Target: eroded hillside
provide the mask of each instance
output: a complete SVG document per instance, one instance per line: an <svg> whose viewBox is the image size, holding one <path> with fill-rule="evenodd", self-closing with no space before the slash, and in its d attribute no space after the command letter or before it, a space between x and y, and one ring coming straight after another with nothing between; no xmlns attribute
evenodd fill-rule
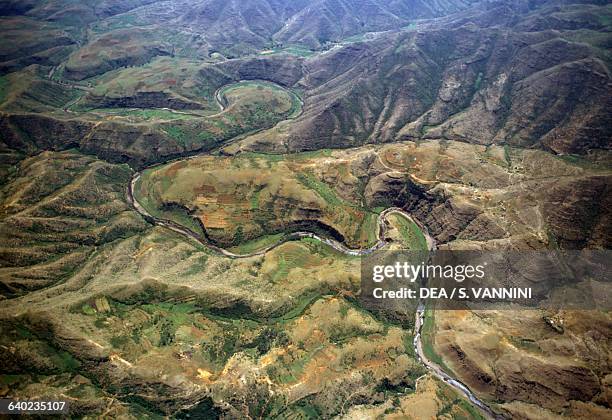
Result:
<svg viewBox="0 0 612 420"><path fill-rule="evenodd" d="M610 139L612 93L610 75L611 6L604 1L340 0L159 1L155 0L51 1L1 1L0 7L0 149L0 396L4 398L69 397L73 417L156 418L476 418L491 416L530 418L601 418L610 417L610 316L596 310L423 311L423 324L414 304L376 310L361 304L360 256L379 250L477 249L482 250L609 249L612 241ZM419 344L429 362L437 365L448 377L435 374L419 353Z"/></svg>

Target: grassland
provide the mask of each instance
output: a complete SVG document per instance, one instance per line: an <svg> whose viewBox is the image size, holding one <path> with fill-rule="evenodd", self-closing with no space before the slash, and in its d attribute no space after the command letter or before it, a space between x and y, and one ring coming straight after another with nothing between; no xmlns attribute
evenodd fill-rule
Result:
<svg viewBox="0 0 612 420"><path fill-rule="evenodd" d="M185 59L166 57L159 57L140 67L123 68L106 73L95 81L95 86L84 102L83 107L95 107L101 104L117 102L148 93L163 92L181 103L189 104L192 109L198 106L205 111L218 111L218 107L215 101L214 94L219 83L223 83L230 78L220 72L217 78L204 78L200 76L199 71L202 67L202 62Z"/></svg>
<svg viewBox="0 0 612 420"><path fill-rule="evenodd" d="M282 112L287 114L287 119L293 119L301 113L302 109L302 103L300 97L292 91L270 82L254 80L255 81L242 81L225 86L220 89L218 96L227 103L232 97L235 101L244 96L246 92L254 90L263 95L268 95L267 90L269 90L280 98L279 102L275 102L275 106L282 107ZM291 104L289 110L284 109L287 94L289 95Z"/></svg>
<svg viewBox="0 0 612 420"><path fill-rule="evenodd" d="M225 86L215 95L216 89L211 87L223 84L224 76L214 84L201 86L201 96L193 95L187 96L181 91L187 89L175 86L184 83L197 90L192 79L187 76L182 80L174 79L163 79L158 87L153 80L152 91L148 92L137 80L131 80L121 87L117 87L124 76L112 79L107 87L103 82L98 87L101 97L90 92L77 102L71 104L70 111L89 120L117 124L129 131L140 130L145 127L157 137L161 137L170 144L169 154L185 154L199 150L211 150L227 142L274 126L282 121L293 118L300 114L302 105L300 98L296 94L273 83L255 81L234 83ZM134 71L155 73L159 66L172 66L163 60L146 70L140 69ZM223 110L218 106L217 96L223 104ZM155 155L150 158L163 160L163 156Z"/></svg>
<svg viewBox="0 0 612 420"><path fill-rule="evenodd" d="M86 314L75 310L69 318L85 330L97 325L93 339L111 348L115 358L143 369L160 369L167 374L182 375L186 380L205 384L213 389L220 397L228 392L224 387L235 380L237 373L227 366L247 368L255 378L269 382L285 404L272 403L265 407L258 406L258 401L248 399L249 388L233 388L230 395L246 398L249 411L258 410L265 415L276 415L296 409L286 401L296 402L311 394L321 394L310 400L316 410L329 416L340 413L345 401L341 398L330 400L324 397L329 386L341 393L347 392L337 380L341 378L341 383L356 375L361 378L356 384L344 385L368 390L361 397L368 399L381 389L394 393L413 391L415 379L423 373L423 368L402 351L403 332L398 327L387 327L343 298L312 295L296 305L295 310L280 319L251 319L211 313L196 302L182 302L176 301L141 303L132 299L127 301L105 298L97 299L107 304L92 307ZM400 386L389 385L401 377ZM387 357L390 352L394 354L394 362ZM150 410L156 410L156 404L152 404ZM325 365L334 369L322 369ZM173 358L179 362L169 363Z"/></svg>
<svg viewBox="0 0 612 420"><path fill-rule="evenodd" d="M128 122L150 122L172 120L183 120L209 116L220 111L214 95L217 86L230 79L220 72L217 78L203 78L198 74L203 63L185 59L166 57L159 57L142 66L124 68L111 71L88 81L93 86L79 102L71 107L72 111L94 117L109 119L123 118Z"/></svg>
<svg viewBox="0 0 612 420"><path fill-rule="evenodd" d="M159 121L182 120L189 120L206 115L196 111L182 112L163 109L149 109L127 108L100 108L98 109L92 109L88 112L100 114L107 118L116 116L123 117L132 122L150 122Z"/></svg>
<svg viewBox="0 0 612 420"><path fill-rule="evenodd" d="M281 233L271 235L266 235L256 239L246 242L241 243L237 246L229 248L228 250L235 253L244 255L256 252L278 243L279 239L280 241L284 235Z"/></svg>
<svg viewBox="0 0 612 420"><path fill-rule="evenodd" d="M111 165L74 153L53 153L33 158L21 168L20 183L9 183L3 204L8 214L21 213L4 229L30 241L15 248L21 259L38 257L27 249L55 257L88 251L81 259L59 265L70 268L58 275L47 266L46 290L32 291L22 300L6 299L0 308L10 314L44 314L44 320L56 322L58 335L70 337L73 346L64 350L79 361L107 360L93 370L90 363L72 366L50 352L39 351L64 376L61 383L68 383L77 375L96 379L102 388L127 404L134 390L145 397L136 404L148 413L163 415L189 405L196 389L208 386L218 407L225 400L251 415L278 417L307 412L330 418L353 409L373 410L377 415L419 412L468 418L478 416L448 387L427 377L414 381L424 372L412 353L412 335L407 325L364 310L356 297L360 290L359 258L346 256L311 238L285 243L264 255L241 259L227 259L162 227L136 229L131 219L121 217L130 170L124 165ZM434 143L417 144L408 143L288 155L245 153L231 157L209 156L177 161L146 170L136 190L149 207L165 203L159 210L187 209L167 216L187 226L198 217L213 236L238 243L236 250L252 251L265 246L293 227L287 221L308 220L324 222L356 243L366 243L375 229L373 223L389 198L399 195L410 179L397 176L386 185L383 171L408 172L425 185L435 179L445 184L445 192L461 202L477 203L482 193L494 209L496 193L510 207L503 183L508 180L503 148L449 143L444 149ZM502 344L494 327L475 317L465 320L461 332L445 328L443 313L427 314L423 331L423 343L427 357L458 372L444 343L458 343L470 358L482 341L481 329L487 331L486 341L501 353L521 346ZM542 169L543 152L512 150L512 162L546 178L586 170L556 156ZM390 229L403 246L423 247L423 239L407 220L389 215ZM63 241L74 249L59 248L49 241L49 229L64 229L62 223L72 227ZM440 335L464 334L465 328L474 328L478 340L441 340ZM85 193L89 204L75 208L74 202L82 199ZM489 361L492 353L484 353L473 361ZM372 180L362 176L370 167L376 175ZM59 201L69 212L58 212L54 205ZM465 168L483 159L483 163L470 172ZM19 344L18 353L29 354L24 344ZM173 398L158 399L159 389ZM123 181L109 183L108 174ZM39 274L41 265L25 274ZM535 318L529 324L546 326ZM101 220L100 210L112 221ZM378 185L374 194L366 186ZM55 338L45 338L53 348Z"/></svg>
<svg viewBox="0 0 612 420"><path fill-rule="evenodd" d="M301 103L294 93L269 83L248 82L231 85L224 89L220 94L226 106L224 110L202 118L189 118L163 122L159 121L156 127L187 149L212 148L226 141L271 127L295 114L296 109L301 109Z"/></svg>
<svg viewBox="0 0 612 420"><path fill-rule="evenodd" d="M354 247L369 247L377 241L377 212L351 200L324 180L324 174L313 170L318 159L331 160L330 171L343 173L347 178L351 177L350 173L336 167L347 165L344 161L333 162L328 153L322 152L317 154L296 155L288 157L248 154L230 159L219 157L201 157L158 167L145 171L136 189L136 199L153 214L157 214L166 207L165 203L175 203L186 209L201 221L209 238L224 246L233 246L235 250L256 250L257 246L265 247L277 239L279 234L306 228L328 235L336 236ZM179 218L173 218L177 223L182 223Z"/></svg>
<svg viewBox="0 0 612 420"><path fill-rule="evenodd" d="M108 392L112 392L133 409L148 415L161 415L173 411L167 400L154 397L171 386L173 402L179 392L189 395L192 386L205 386L212 390L215 403L220 399L237 399L236 406L266 416L290 415L305 405L326 416L338 415L343 409L344 398L328 400L330 388L341 392L359 388L361 399L375 401L379 388L390 382L402 382L398 389L409 393L423 369L404 351L405 332L399 328L381 323L350 300L337 295L337 290L357 289L359 264L311 240L287 243L258 259L242 260L232 264L215 255L203 253L163 229L104 247L97 261L91 260L78 277L87 279L89 293L76 293L45 300L47 319L62 314L62 326L70 331L75 344L62 358L40 351L38 360L49 360L50 365L63 365L71 374L62 380L67 383L74 377L83 382L93 378ZM95 369L78 361L88 358L86 342L108 355ZM237 383L245 371L249 383L269 383L270 389L229 386ZM130 368L130 378L106 374ZM138 386L140 398L133 401L129 396L134 386ZM148 280L143 283L142 276L155 275L163 284ZM119 279L123 286L113 291L108 287ZM60 302L71 309L65 313L54 305ZM179 386L165 378L182 378ZM25 351L28 344L19 342L18 351ZM123 256L108 262L109 253ZM177 282L170 289L165 286L172 278ZM287 301L271 313L270 308ZM159 384L149 390L147 384ZM265 307L255 311L265 301ZM50 387L48 379L43 388Z"/></svg>
<svg viewBox="0 0 612 420"><path fill-rule="evenodd" d="M20 72L6 75L0 77L0 109L10 112L56 112L67 104L81 96L84 93L70 87L61 85L42 79L31 69L27 69Z"/></svg>
<svg viewBox="0 0 612 420"><path fill-rule="evenodd" d="M406 249L421 250L427 250L427 243L422 231L414 222L398 214L391 214L388 219L392 225L396 226L400 234L401 239L401 243Z"/></svg>
<svg viewBox="0 0 612 420"><path fill-rule="evenodd" d="M46 152L21 162L15 174L19 176L10 180L2 189L4 199L0 205L0 255L5 291L10 297L62 282L70 278L82 263L95 252L97 246L134 235L145 228L144 222L130 210L125 197L124 187L130 179L131 171L126 165L112 165L72 151L57 153Z"/></svg>
<svg viewBox="0 0 612 420"><path fill-rule="evenodd" d="M264 55L287 54L305 58L310 57L316 54L316 52L309 48L305 46L297 45L290 45L288 46L271 48L260 52L260 55Z"/></svg>
<svg viewBox="0 0 612 420"><path fill-rule="evenodd" d="M436 334L435 319L435 311L432 309L427 309L425 312L424 320L421 333L421 341L423 348L423 352L428 359L436 364L449 373L452 372L445 363L441 356L434 350L434 342Z"/></svg>

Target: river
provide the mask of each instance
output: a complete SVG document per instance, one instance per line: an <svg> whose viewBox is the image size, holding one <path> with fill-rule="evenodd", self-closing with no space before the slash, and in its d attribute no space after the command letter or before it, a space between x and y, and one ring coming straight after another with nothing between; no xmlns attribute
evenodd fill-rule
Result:
<svg viewBox="0 0 612 420"><path fill-rule="evenodd" d="M387 217L392 214L399 214L418 226L426 239L428 250L433 252L436 248L436 243L426 228L403 209L395 207L389 208L380 213L377 220L377 241L372 247L361 249L352 249L335 239L322 237L313 232L304 231L289 233L273 244L252 253L240 254L232 252L214 245L201 235L173 221L154 217L135 199L134 192L135 185L141 177L142 171L134 174L128 187L128 199L135 210L151 223L167 228L199 243L229 258L239 259L260 256L289 241L305 238L311 238L317 240L346 255L357 256L365 256L382 249L387 245ZM415 353L428 372L456 390L470 401L487 418L500 418L462 382L453 378L440 367L425 356L422 343L422 331L426 307L420 302L415 315L415 333L413 341ZM221 110L225 109L221 93L223 88L221 88L214 94ZM183 159L192 159L200 155L196 154ZM211 152L201 154L206 155Z"/></svg>

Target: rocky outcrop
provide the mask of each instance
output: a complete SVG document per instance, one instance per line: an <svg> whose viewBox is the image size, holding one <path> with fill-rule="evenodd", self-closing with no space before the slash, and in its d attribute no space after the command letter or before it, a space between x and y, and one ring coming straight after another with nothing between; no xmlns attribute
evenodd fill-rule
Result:
<svg viewBox="0 0 612 420"><path fill-rule="evenodd" d="M243 80L265 80L273 82L285 87L294 86L304 74L302 69L303 59L290 56L271 56L269 57L262 57L231 60L212 66L206 66L199 72L203 78L215 80L215 74L231 75L234 81Z"/></svg>
<svg viewBox="0 0 612 420"><path fill-rule="evenodd" d="M612 177L603 175L557 182L553 187L543 206L544 215L551 234L558 245L562 247L571 249L594 248L610 249L612 245L612 192L610 187L612 183Z"/></svg>
<svg viewBox="0 0 612 420"><path fill-rule="evenodd" d="M498 362L500 370L504 372L498 379L500 383L496 392L506 400L519 400L544 406L548 408L557 409L564 406L568 400L589 401L600 392L599 380L595 374L587 368L576 366L562 367L544 363L534 358L526 357L517 363L513 360L502 360ZM505 365L510 362L512 366Z"/></svg>
<svg viewBox="0 0 612 420"><path fill-rule="evenodd" d="M35 153L41 150L59 150L79 146L80 142L93 127L92 123L76 119L65 120L39 114L12 114L0 113L0 140L5 147L28 153Z"/></svg>
<svg viewBox="0 0 612 420"><path fill-rule="evenodd" d="M183 98L177 97L171 94L164 92L137 92L134 96L113 97L105 96L99 97L91 94L86 97L88 104L103 108L166 108L178 110L201 110L205 107L200 103Z"/></svg>
<svg viewBox="0 0 612 420"><path fill-rule="evenodd" d="M448 199L443 204L433 207L432 211L426 217L425 222L431 233L441 244L455 240L461 232L465 229L481 214L481 210L476 207L458 199Z"/></svg>

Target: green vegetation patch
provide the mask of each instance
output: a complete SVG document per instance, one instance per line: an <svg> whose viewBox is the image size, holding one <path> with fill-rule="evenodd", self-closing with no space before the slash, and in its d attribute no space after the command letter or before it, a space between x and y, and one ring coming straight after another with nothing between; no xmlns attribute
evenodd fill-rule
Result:
<svg viewBox="0 0 612 420"><path fill-rule="evenodd" d="M290 101L290 109L284 113L288 119L294 118L301 113L302 107L302 101L296 93L271 82L259 81L256 80L252 81L242 81L234 83L224 87L220 90L218 95L222 100L227 102L227 95L234 94L240 95L242 90L247 89L251 90L254 89L261 92L263 94L266 90L271 91L276 95L280 95L279 99L286 95ZM273 103L273 108L277 106L277 103ZM263 111L260 107L259 111Z"/></svg>
<svg viewBox="0 0 612 420"><path fill-rule="evenodd" d="M129 320L130 330L114 330L109 343L123 354L128 360L135 358L144 339L160 349L168 347L198 349L198 353L191 356L200 359L209 369L220 370L231 356L241 351L255 358L267 353L273 346L284 346L289 342L283 330L282 319L269 319L264 322L233 316L222 316L204 308L194 301L181 301L181 298L170 298L166 302L140 303L140 298L137 302L125 303L110 300L111 312L97 315L102 319L109 315L124 320Z"/></svg>
<svg viewBox="0 0 612 420"><path fill-rule="evenodd" d="M160 120L190 120L198 117L198 115L194 114L179 112L175 112L163 109L137 109L115 108L101 108L90 110L93 112L100 112L111 115L116 115L128 117L132 117L139 120L149 121Z"/></svg>
<svg viewBox="0 0 612 420"><path fill-rule="evenodd" d="M393 214L393 218L399 231L404 244L408 250L427 250L427 242L425 236L417 224L398 214Z"/></svg>
<svg viewBox="0 0 612 420"><path fill-rule="evenodd" d="M421 334L421 339L424 355L430 360L439 366L447 372L451 372L451 371L440 356L435 351L433 346L435 338L435 319L434 310L430 309L426 309Z"/></svg>
<svg viewBox="0 0 612 420"><path fill-rule="evenodd" d="M327 184L319 180L313 175L306 172L302 172L297 174L297 178L300 183L309 189L313 190L330 205L335 206L341 206L345 204L337 195L333 189Z"/></svg>
<svg viewBox="0 0 612 420"><path fill-rule="evenodd" d="M247 254L256 252L266 248L277 243L284 235L282 232L277 234L269 235L265 235L256 239L250 241L244 242L236 246L228 249L231 252L242 254Z"/></svg>
<svg viewBox="0 0 612 420"><path fill-rule="evenodd" d="M271 48L260 52L260 56L261 55L289 54L294 56L307 58L313 56L318 52L312 50L305 46L299 45L290 45L288 46Z"/></svg>
<svg viewBox="0 0 612 420"><path fill-rule="evenodd" d="M143 189L146 184L144 179L154 171L154 167L144 171L141 177L136 183L134 190L135 198L142 207L151 215L159 219L174 221L194 232L200 235L204 234L202 227L198 220L190 214L186 208L177 205L163 206L159 205L160 200L155 198L155 194L150 192L146 193ZM161 182L170 183L171 179L165 178Z"/></svg>
<svg viewBox="0 0 612 420"><path fill-rule="evenodd" d="M189 140L187 134L183 128L184 127L178 126L165 126L164 131L183 146L187 146Z"/></svg>
<svg viewBox="0 0 612 420"><path fill-rule="evenodd" d="M246 153L234 159L217 157L191 159L145 170L135 187L135 198L152 216L179 223L204 237L202 222L205 226L207 237L216 244L239 254L253 253L276 243L284 234L299 230L308 230L328 237L334 229L353 247L371 246L377 239L377 214L339 196L335 189L310 170L311 164L307 156L287 156ZM317 218L303 218L299 213L300 203L306 195L311 202L314 198L312 193L318 197L312 204L319 208ZM323 151L318 156L328 156L331 152ZM218 183L216 179L229 180ZM348 172L341 176L351 176ZM341 165L340 171L347 168Z"/></svg>

